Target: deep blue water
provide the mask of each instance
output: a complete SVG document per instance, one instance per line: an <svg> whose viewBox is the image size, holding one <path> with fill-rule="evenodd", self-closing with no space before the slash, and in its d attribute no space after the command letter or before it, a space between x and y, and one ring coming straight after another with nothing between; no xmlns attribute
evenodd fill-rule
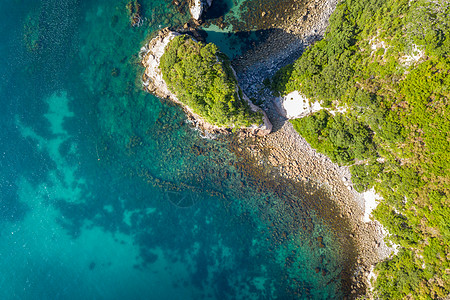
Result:
<svg viewBox="0 0 450 300"><path fill-rule="evenodd" d="M0 4L0 112L0 299L282 299L305 298L320 299L341 298L339 247L332 232L313 210L304 209L294 215L287 204L286 195L277 193L261 178L256 178L242 170L242 162L233 150L229 139L205 139L187 123L181 109L142 91L137 53L147 37L159 28L183 24L189 17L177 10L171 1L151 0L142 1L146 21L141 28L130 27L125 7L127 1L25 0L21 1L3 0ZM235 13L234 4L228 0L229 14ZM317 241L320 236L327 247L318 247ZM231 43L240 43L235 37L230 37ZM240 51L239 45L226 51ZM307 195L295 195L300 202Z"/></svg>

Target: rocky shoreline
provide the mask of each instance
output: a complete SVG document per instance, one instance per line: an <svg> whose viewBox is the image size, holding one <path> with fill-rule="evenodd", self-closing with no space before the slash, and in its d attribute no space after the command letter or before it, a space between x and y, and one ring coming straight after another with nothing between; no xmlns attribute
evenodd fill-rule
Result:
<svg viewBox="0 0 450 300"><path fill-rule="evenodd" d="M349 237L355 241L358 246L357 251L358 255L353 266L351 294L352 298L363 295L370 295L370 279L374 264L388 257L393 251L384 242L384 230L378 221L364 222L365 203L364 197L353 189L349 167L341 167L334 163L326 156L315 151L294 129L292 125L276 108L276 99L262 83L264 79L273 75L279 68L294 61L308 45L321 38L325 32L329 18L337 4L336 0L311 1L303 10L292 11L291 15L278 22L274 19L276 30L272 31L264 44L252 49L234 61L233 64L238 73L239 84L248 95L257 99L264 103L262 107L266 110L274 127L274 132L267 136L251 140L242 150L259 161L265 161L278 171L279 176L300 183L315 182L318 188L325 186L331 195L330 200L339 207L339 211L332 212L327 217L330 224L337 221L331 219L345 219L350 229ZM239 139L248 141L249 137L242 134Z"/></svg>
<svg viewBox="0 0 450 300"><path fill-rule="evenodd" d="M352 291L357 295L364 294L367 287L369 275L373 265L379 261L389 256L392 250L385 244L383 231L381 225L377 222L364 222L365 203L363 197L353 189L350 174L348 167L341 167L334 163L326 156L314 150L293 128L289 122L274 124L279 128L268 136L255 138L244 134L240 135L238 144L241 144L239 156L253 157L253 161L265 162L266 168L274 169L278 176L295 183L313 185L318 190L326 190L329 197L320 199L319 208L331 211L319 213L335 230L343 244L347 244L346 238L356 241L358 247L356 261L351 262L353 271L352 278Z"/></svg>
<svg viewBox="0 0 450 300"><path fill-rule="evenodd" d="M171 92L163 78L161 71L159 67L160 60L164 52L166 45L174 38L181 34L166 28L158 32L158 35L141 49L139 56L145 69L142 79L143 86L145 90L163 99L168 99L181 106L194 126L210 133L222 133L226 134L231 133L231 128L218 126L210 124L204 120L201 116L197 115L192 109L182 103L175 94ZM253 125L250 127L240 128L240 131L248 132L254 135L263 136L269 134L272 130L272 125L265 111L253 104L243 92L243 99L248 102L251 110L263 113L263 123L259 126Z"/></svg>
<svg viewBox="0 0 450 300"><path fill-rule="evenodd" d="M374 264L388 257L393 251L384 243L384 232L382 226L377 221L364 222L365 206L364 197L353 189L349 167L340 167L324 155L317 152L296 132L291 124L278 110L276 104L277 98L263 85L263 80L270 77L283 66L296 60L307 46L318 40L324 35L329 19L339 0L319 0L309 2L300 9L278 12L259 12L262 17L273 16L263 21L271 25L265 28L267 35L264 41L231 62L236 71L238 82L245 94L258 100L273 126L272 134L259 136L247 131L241 131L237 136L237 155L249 159L254 162L264 162L264 168L275 170L278 176L290 182L315 186L316 190L325 189L329 197L322 199L319 206L322 216L334 229L345 247L356 244L356 249L349 249L351 256L346 264L349 273L345 274L351 298L370 294L369 280ZM169 91L163 82L161 74L152 74L147 72L143 75L144 89L162 98L170 100L181 105L194 126L211 133L229 134L231 130L210 125L184 105ZM150 50L156 42L162 42L168 35L169 30L163 31L140 52L143 61L151 55L158 56ZM143 62L147 69L149 65Z"/></svg>

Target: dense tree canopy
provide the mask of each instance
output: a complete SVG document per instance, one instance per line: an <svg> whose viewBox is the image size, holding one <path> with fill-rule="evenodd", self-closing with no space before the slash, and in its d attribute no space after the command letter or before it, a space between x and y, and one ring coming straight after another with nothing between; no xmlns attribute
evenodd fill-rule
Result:
<svg viewBox="0 0 450 300"><path fill-rule="evenodd" d="M422 299L447 297L450 292L450 112L449 104L450 96L450 3L444 0L343 0L330 19L330 24L324 39L314 44L292 65L284 67L270 81L273 90L281 94L297 90L329 107L337 105L349 108L345 114L333 116L323 111L299 120L293 120L294 127L317 149L338 163L351 165L352 177L356 189L360 191L373 187L384 199L374 212L375 218L381 222L390 233L390 240L402 247L398 255L379 264L376 269L378 276L375 285L378 296L385 299L417 298Z"/></svg>
<svg viewBox="0 0 450 300"><path fill-rule="evenodd" d="M209 123L220 126L243 127L253 124L258 125L262 123L262 115L251 110L248 103L242 96L228 58L218 50L217 46L211 43L205 44L196 41L185 35L180 35L172 40L166 47L160 63L163 77L171 91L176 94L180 101L189 107L197 114L204 118Z"/></svg>

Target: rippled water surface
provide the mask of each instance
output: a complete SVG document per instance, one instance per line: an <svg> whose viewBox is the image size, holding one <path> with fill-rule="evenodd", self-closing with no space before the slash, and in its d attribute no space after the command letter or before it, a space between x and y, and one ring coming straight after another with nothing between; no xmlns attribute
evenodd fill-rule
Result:
<svg viewBox="0 0 450 300"><path fill-rule="evenodd" d="M67 0L21 1L5 0L0 2L0 77L1 130L0 140L0 299L283 299L302 298L325 299L341 297L339 257L335 237L314 211L300 205L306 196L274 188L273 179L262 177L247 170L249 166L239 157L233 137L206 139L188 123L181 109L142 91L140 85L139 49L150 34L165 26L180 26L189 19L185 9L163 0L141 0L144 25L136 29L130 26L125 1L83 1ZM236 14L237 2L228 1L226 14Z"/></svg>

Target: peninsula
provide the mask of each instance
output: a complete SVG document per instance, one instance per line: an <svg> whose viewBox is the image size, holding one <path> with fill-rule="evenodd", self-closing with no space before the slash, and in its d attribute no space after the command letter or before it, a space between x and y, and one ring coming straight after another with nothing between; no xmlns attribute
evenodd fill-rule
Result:
<svg viewBox="0 0 450 300"><path fill-rule="evenodd" d="M353 186L359 193L377 193L378 204L372 213L373 219L381 223L390 243L397 248L394 255L375 265L374 288L376 297L384 299L441 299L450 296L450 233L448 219L450 215L450 158L449 151L450 111L449 107L450 65L450 6L448 1L393 1L363 1L347 0L340 3L333 14L324 38L310 47L293 63L285 66L266 82L275 94L281 95L284 108L307 106L295 112L314 112L306 117L291 120L293 127L313 148L329 157L335 163L349 166ZM320 106L326 110L315 111L308 106ZM369 220L370 212L364 217Z"/></svg>
<svg viewBox="0 0 450 300"><path fill-rule="evenodd" d="M339 208L339 217L331 216L337 220L348 220L352 232L348 235L358 241L358 264L347 269L354 271L352 289L354 296L366 294L383 299L422 298L440 299L450 296L449 272L450 232L448 223L450 202L450 162L448 133L450 129L449 91L450 5L444 0L393 1L347 0L339 2L332 0L310 2L303 10L286 10L287 16L265 22L271 15L265 11L257 13L262 25L284 30L269 32L266 41L233 61L238 77L228 61L213 44L204 45L187 36L165 29L141 50L142 62L146 69L142 80L147 91L182 105L188 116L207 130L219 132L232 128L243 128L264 137L257 139L243 135L248 140L237 150L279 169L281 176L297 181L310 181L313 177L320 186L328 185ZM214 97L216 80L207 79L207 87L199 87L210 74L201 80L187 81L179 75L189 68L187 52L178 49L192 49L190 53L197 57L209 58L210 69L219 71L228 86L219 92L220 98ZM260 97L264 103L266 112L254 106L245 94L251 97ZM266 111L277 130L268 136L272 128ZM212 99L220 99L218 107L209 104ZM268 154L263 151L251 151L255 148L264 148ZM200 97L206 105L198 105ZM364 202L364 196L374 200Z"/></svg>
<svg viewBox="0 0 450 300"><path fill-rule="evenodd" d="M157 36L141 49L142 64L146 67L143 77L143 84L146 90L162 98L168 98L174 102L181 105L191 120L204 129L213 132L227 132L231 129L239 129L250 132L256 135L265 135L271 132L272 126L265 112L250 101L237 83L236 75L227 56L219 51L215 45L198 42L192 37L167 29L160 30Z"/></svg>

